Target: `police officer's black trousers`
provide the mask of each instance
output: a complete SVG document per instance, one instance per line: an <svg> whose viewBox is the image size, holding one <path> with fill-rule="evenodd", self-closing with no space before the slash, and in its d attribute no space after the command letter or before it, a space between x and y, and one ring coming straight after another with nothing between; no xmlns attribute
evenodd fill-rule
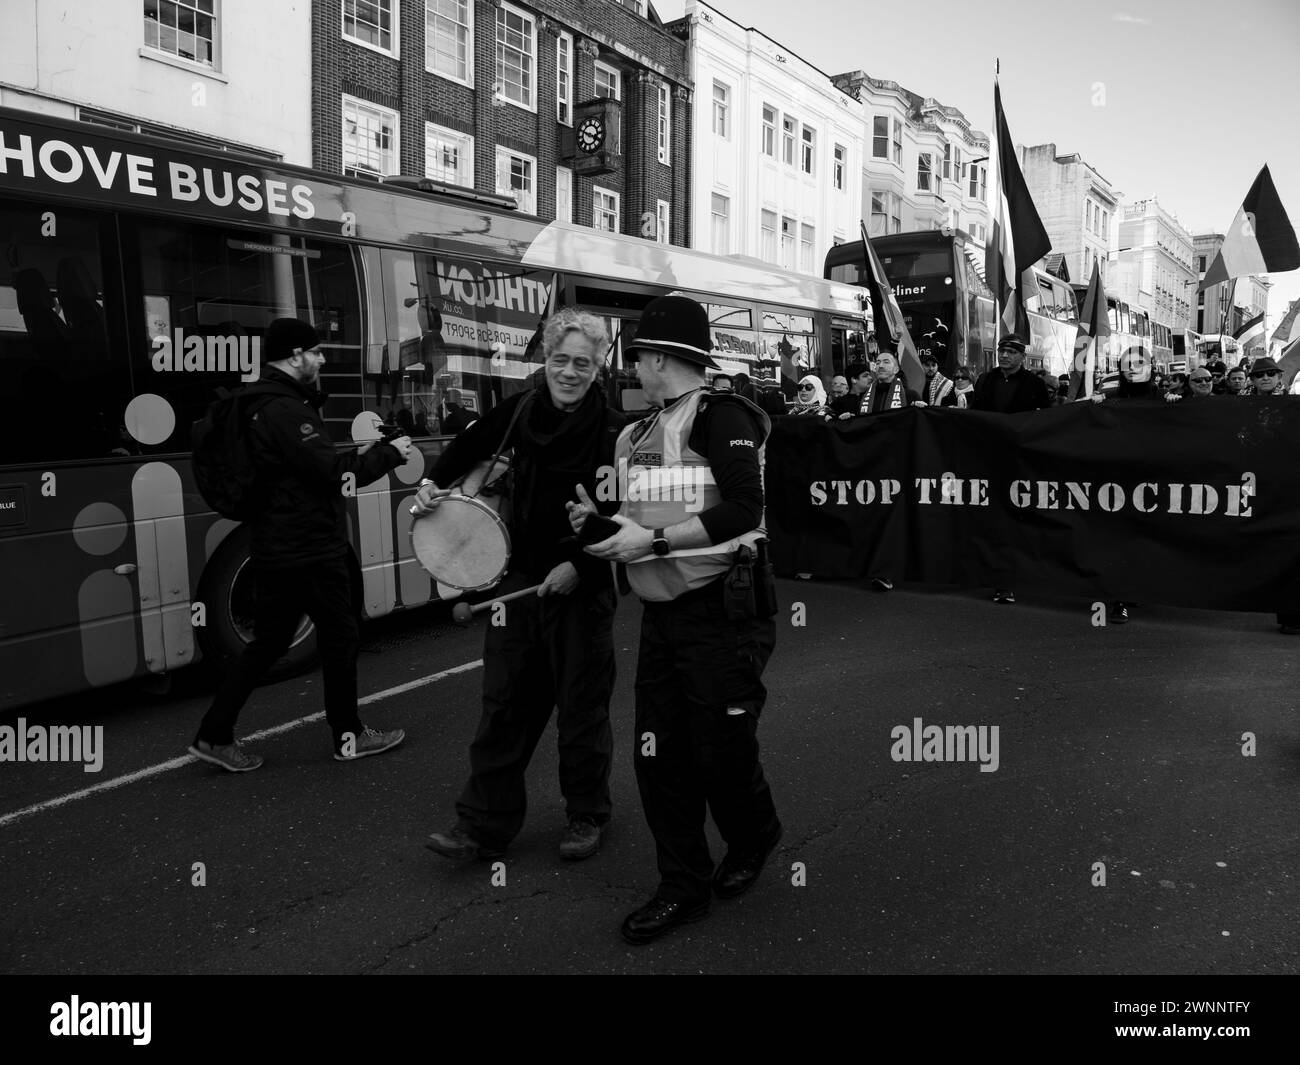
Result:
<svg viewBox="0 0 1300 1065"><path fill-rule="evenodd" d="M315 625L322 669L326 715L337 751L344 733L360 734L362 727L357 708L357 660L359 649L359 627L356 610L353 562L347 555L299 566L252 566L258 593L253 624L255 638L232 665L199 729L198 738L216 746L233 743L233 730L239 714L255 686L288 649L304 612Z"/></svg>
<svg viewBox="0 0 1300 1065"><path fill-rule="evenodd" d="M504 848L520 832L526 813L525 772L553 710L558 707L557 722L560 788L569 818L579 817L601 825L609 820L611 805L609 786L613 746L608 707L616 676L612 631L616 600L612 587L589 590L581 585L570 595L528 596L501 604L505 625L492 625L493 610L486 615L482 717L470 749L471 774L456 805L459 818L481 844ZM533 582L512 575L495 591L503 595Z"/></svg>
<svg viewBox="0 0 1300 1065"><path fill-rule="evenodd" d="M644 812L655 840L661 881L657 895L671 901L694 903L709 899L713 864L704 829L706 805L728 847L740 853L759 849L775 830L778 819L760 761L756 729L767 694L760 677L775 644L775 625L771 619L728 620L723 604L721 580L670 602L645 602L635 689L635 767Z"/></svg>

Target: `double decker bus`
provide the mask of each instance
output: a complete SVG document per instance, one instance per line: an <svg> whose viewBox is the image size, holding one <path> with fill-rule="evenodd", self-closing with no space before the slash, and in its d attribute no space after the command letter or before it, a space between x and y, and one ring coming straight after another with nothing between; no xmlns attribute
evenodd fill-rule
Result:
<svg viewBox="0 0 1300 1065"><path fill-rule="evenodd" d="M1121 357L1132 350L1140 351L1149 364L1156 365L1153 331L1148 312L1108 295L1107 300L1108 321L1111 333L1109 342L1099 351L1097 372L1117 380ZM1079 305L1083 304L1087 291L1087 285L1075 285L1074 289Z"/></svg>
<svg viewBox="0 0 1300 1065"><path fill-rule="evenodd" d="M983 254L982 246L973 244L964 231L923 230L871 238L918 351L936 354L942 372L950 377L960 365L977 375L996 364L994 299L977 266ZM1035 292L1026 294L1026 307L1030 328L1025 361L1030 370L1046 369L1055 376L1070 371L1078 320L1076 299L1070 286L1035 266L1033 273ZM825 261L825 278L854 285L865 285L863 256L859 241L831 248Z"/></svg>
<svg viewBox="0 0 1300 1065"><path fill-rule="evenodd" d="M739 262L519 215L501 198L467 191L455 197L423 191L426 182L378 184L16 110L0 109L0 611L0 708L173 670L206 657L237 653L249 639L253 597L246 529L211 512L198 494L190 468L188 431L220 387L257 379L262 331L278 316L312 321L322 338L325 423L340 448L374 436L380 420L410 426L419 446L408 463L347 499L351 538L360 561L365 615L374 617L437 599L438 590L410 552L408 499L443 445L438 423L451 389L479 412L529 384L541 366L538 338L542 318L559 305L584 304L607 319L613 339L604 382L615 404L638 406L634 367L623 357L643 306L656 295L682 291L708 306L721 365L778 383L788 395L803 372L829 373L830 353L862 342L863 312L860 292L752 262ZM288 656L291 667L311 657L315 638L305 618Z"/></svg>

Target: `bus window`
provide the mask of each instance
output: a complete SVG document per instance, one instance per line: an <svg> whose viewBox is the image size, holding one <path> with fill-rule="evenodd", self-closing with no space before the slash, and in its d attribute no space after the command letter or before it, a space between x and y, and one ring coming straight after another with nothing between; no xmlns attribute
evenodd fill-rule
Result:
<svg viewBox="0 0 1300 1065"><path fill-rule="evenodd" d="M0 258L0 454L6 463L79 459L129 453L133 443L124 430L124 412L132 393L129 367L119 345L110 345L100 230L109 230L105 219L73 210L59 210L56 228L46 232L41 207L11 204L0 207L0 232L5 254ZM115 319L120 317L120 304L112 310Z"/></svg>
<svg viewBox="0 0 1300 1065"><path fill-rule="evenodd" d="M756 375L756 362L760 356L760 340L753 327L753 312L750 308L707 303L706 308L709 317L713 347L713 357L725 373L733 376L743 373L753 379Z"/></svg>
<svg viewBox="0 0 1300 1065"><path fill-rule="evenodd" d="M808 333L813 331L812 317L793 314L764 311L762 315L762 323L761 328L766 331L775 330Z"/></svg>
<svg viewBox="0 0 1300 1065"><path fill-rule="evenodd" d="M1055 280L1054 285L1057 293L1058 319L1063 321L1078 322L1078 307L1073 290L1069 284Z"/></svg>
<svg viewBox="0 0 1300 1065"><path fill-rule="evenodd" d="M897 284L903 279L920 278L938 276L942 277L951 273L953 257L951 243L933 249L899 252L880 256L886 275L892 284ZM877 243L873 240L873 247Z"/></svg>
<svg viewBox="0 0 1300 1065"><path fill-rule="evenodd" d="M706 308L711 326L716 329L721 328L747 330L752 329L752 310L747 307L738 307L716 304L707 304Z"/></svg>
<svg viewBox="0 0 1300 1065"><path fill-rule="evenodd" d="M218 388L256 379L262 367L261 337L269 323L278 317L298 317L316 326L327 361L321 373L321 387L330 398L321 412L334 440L349 440L352 420L362 408L359 371L361 345L357 278L351 255L345 247L278 234L270 236L184 222L154 221L135 225L126 220L129 253L139 265L139 316L132 318L134 377L137 393L154 393L168 400L177 418L173 434L159 445L162 450L187 450L190 425L203 414Z"/></svg>
<svg viewBox="0 0 1300 1065"><path fill-rule="evenodd" d="M427 290L441 317L441 332L432 356L440 374L449 374L453 386L478 394L481 412L537 382L543 366L539 335L558 279L553 272L415 252L416 274L422 296Z"/></svg>
<svg viewBox="0 0 1300 1065"><path fill-rule="evenodd" d="M1039 275L1037 279L1039 288L1040 313L1047 315L1053 315L1057 301L1050 276Z"/></svg>
<svg viewBox="0 0 1300 1065"><path fill-rule="evenodd" d="M822 369L818 339L811 329L811 319L802 319L798 316L771 316L806 321L809 327L807 331L789 330L768 330L759 335L758 358L751 376L757 381L773 381L779 385L788 399L793 397L797 380L810 373L823 377L829 376Z"/></svg>
<svg viewBox="0 0 1300 1065"><path fill-rule="evenodd" d="M865 360L865 336L862 323L833 318L831 326L831 365L823 369L827 376L844 375L848 364Z"/></svg>

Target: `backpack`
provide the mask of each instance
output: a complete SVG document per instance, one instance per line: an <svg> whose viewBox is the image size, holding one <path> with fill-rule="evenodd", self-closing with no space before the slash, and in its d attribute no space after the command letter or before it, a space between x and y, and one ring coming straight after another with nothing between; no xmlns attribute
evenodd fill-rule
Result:
<svg viewBox="0 0 1300 1065"><path fill-rule="evenodd" d="M191 431L192 467L199 492L207 504L220 515L238 521L248 521L257 510L257 475L247 437L247 427L252 415L281 389L258 383L233 393L223 387L216 390L218 398L210 404L204 416L193 424Z"/></svg>

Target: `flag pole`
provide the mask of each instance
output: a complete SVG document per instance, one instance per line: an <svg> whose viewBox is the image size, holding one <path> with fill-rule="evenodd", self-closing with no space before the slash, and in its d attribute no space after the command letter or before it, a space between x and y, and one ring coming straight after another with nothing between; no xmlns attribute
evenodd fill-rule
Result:
<svg viewBox="0 0 1300 1065"><path fill-rule="evenodd" d="M990 127L992 131L992 139L990 147L990 158L992 178L988 185L990 216L990 238L994 229L993 223L997 220L997 206L1000 202L1001 168L998 115L995 101L993 120ZM1004 309L1000 302L1000 294L994 290L995 327L994 346L995 354L1002 335L1002 321ZM1000 74L1000 57L995 57L995 98Z"/></svg>
<svg viewBox="0 0 1300 1065"><path fill-rule="evenodd" d="M1237 278L1233 277L1229 281L1224 293L1226 304L1222 315L1223 321L1222 326L1226 327L1226 335L1231 335L1234 331L1232 327L1232 314L1234 306ZM1226 343L1221 342L1220 346L1221 350L1220 357L1226 356ZM1244 351L1239 348L1238 353L1238 360L1244 357ZM1221 335L1225 332L1225 328L1221 328Z"/></svg>

